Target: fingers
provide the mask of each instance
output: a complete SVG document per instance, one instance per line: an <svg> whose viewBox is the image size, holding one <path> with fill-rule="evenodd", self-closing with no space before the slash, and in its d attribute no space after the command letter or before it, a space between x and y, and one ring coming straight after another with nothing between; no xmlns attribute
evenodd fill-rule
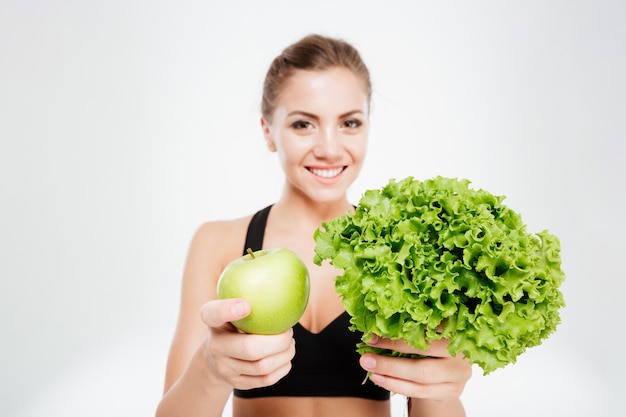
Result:
<svg viewBox="0 0 626 417"><path fill-rule="evenodd" d="M374 335L371 341L367 343L368 345L404 353L422 355L430 357L449 357L451 356L447 350L449 344L449 340L445 339L436 340L431 342L428 350L423 350L415 348L409 345L402 339L393 340L379 337Z"/></svg>
<svg viewBox="0 0 626 417"><path fill-rule="evenodd" d="M237 332L228 331L219 333L213 330L208 346L211 353L222 356L226 356L244 361L257 361L284 351L292 349L295 342L293 338L293 329L289 329L282 333L274 335L263 335L245 334Z"/></svg>
<svg viewBox="0 0 626 417"><path fill-rule="evenodd" d="M471 376L471 368L466 360L462 358L428 358L418 359L391 357L370 354L366 354L360 359L361 366L371 373L371 379L378 385L392 392L396 392L409 397L447 400L458 398L461 394L467 381Z"/></svg>
<svg viewBox="0 0 626 417"><path fill-rule="evenodd" d="M471 369L464 359L452 358L440 359L442 358L420 358L420 359L397 357L390 357L381 355L369 354L364 354L360 360L361 366L367 371L384 375L392 375L396 378L410 380L419 383L435 384L449 382L461 379L469 378L467 371L471 372Z"/></svg>
<svg viewBox="0 0 626 417"><path fill-rule="evenodd" d="M219 363L220 372L225 375L228 375L229 382L236 388L245 389L271 385L275 383L287 374L291 368L291 361L295 354L295 343L292 338L290 343L287 349L279 351L273 354L254 360L241 359L230 357L226 357Z"/></svg>
<svg viewBox="0 0 626 417"><path fill-rule="evenodd" d="M472 373L471 365L462 355L453 358L447 351L448 341L443 339L432 343L429 349L421 350L410 347L404 341L374 338L372 345L401 352L424 355L428 357L419 359L403 357L394 357L371 354L366 354L361 357L360 363L363 368L368 371L373 382L391 391L405 395L409 397L443 400L457 399L461 394Z"/></svg>
<svg viewBox="0 0 626 417"><path fill-rule="evenodd" d="M273 384L286 375L291 368L291 361L295 354L295 341L291 330L275 335L251 335L233 331L214 329L207 340L207 349L209 356L212 360L215 371L226 381L235 388L244 389L265 386Z"/></svg>
<svg viewBox="0 0 626 417"><path fill-rule="evenodd" d="M245 317L250 313L251 309L249 303L243 299L225 299L221 300L214 300L204 304L201 309L201 317L204 323L209 327L221 327L228 323Z"/></svg>
<svg viewBox="0 0 626 417"><path fill-rule="evenodd" d="M209 328L208 336L205 340L205 350L212 369L215 374L235 388L244 389L266 386L273 384L286 375L291 368L291 361L295 354L295 342L292 329L276 335L264 335L246 334L238 331L230 322L247 316L250 312L250 307L247 301L240 299L211 300L202 306L201 313L202 320Z"/></svg>
<svg viewBox="0 0 626 417"><path fill-rule="evenodd" d="M250 305L243 299L225 299L211 301L204 304L201 311L202 319L210 329L211 336L208 345L209 350L215 355L226 356L247 361L255 361L288 349L293 341L293 330L291 329L276 335L260 335L250 334L243 338L229 323L247 316L250 312Z"/></svg>

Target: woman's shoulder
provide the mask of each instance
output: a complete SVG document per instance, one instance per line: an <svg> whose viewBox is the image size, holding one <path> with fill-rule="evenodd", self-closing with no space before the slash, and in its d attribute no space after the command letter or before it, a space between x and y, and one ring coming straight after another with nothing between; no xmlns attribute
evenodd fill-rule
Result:
<svg viewBox="0 0 626 417"><path fill-rule="evenodd" d="M190 278L186 281L198 283L192 285L201 286L207 284L206 277L211 277L215 280L226 266L233 260L243 255L248 224L252 216L250 215L230 220L208 221L198 226L191 240L187 254L186 275ZM193 279L195 276L198 280Z"/></svg>
<svg viewBox="0 0 626 417"><path fill-rule="evenodd" d="M247 215L242 217L226 220L207 221L199 225L195 233L194 238L209 244L214 243L219 243L224 244L234 240L241 241L241 246L243 244L248 226L253 215Z"/></svg>
<svg viewBox="0 0 626 417"><path fill-rule="evenodd" d="M209 235L214 233L243 231L245 232L252 217L252 215L246 215L246 216L225 220L218 220L208 221L201 224L199 226L197 229L196 234Z"/></svg>
<svg viewBox="0 0 626 417"><path fill-rule="evenodd" d="M243 244L247 230L254 215L257 214L267 214L273 205L269 205L261 209L257 212L252 213L239 217L226 220L222 220L208 221L200 225L196 230L195 237L204 240L212 240L217 237L219 241L224 241L224 239L233 238L241 240L243 246Z"/></svg>

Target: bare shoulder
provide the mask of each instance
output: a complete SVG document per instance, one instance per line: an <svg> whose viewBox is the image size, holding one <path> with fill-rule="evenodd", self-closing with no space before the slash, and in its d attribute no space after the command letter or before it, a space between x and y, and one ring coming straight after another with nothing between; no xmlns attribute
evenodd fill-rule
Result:
<svg viewBox="0 0 626 417"><path fill-rule="evenodd" d="M230 220L214 221L204 223L199 226L194 235L191 244L189 256L199 256L203 258L212 260L215 268L222 270L229 262L238 257L243 255L244 244L248 225L252 216L251 215Z"/></svg>
<svg viewBox="0 0 626 417"><path fill-rule="evenodd" d="M183 302L194 307L199 307L199 302L215 298L215 286L224 268L233 260L243 255L247 228L252 215L231 220L206 222L200 225L195 232L189 247L183 275Z"/></svg>

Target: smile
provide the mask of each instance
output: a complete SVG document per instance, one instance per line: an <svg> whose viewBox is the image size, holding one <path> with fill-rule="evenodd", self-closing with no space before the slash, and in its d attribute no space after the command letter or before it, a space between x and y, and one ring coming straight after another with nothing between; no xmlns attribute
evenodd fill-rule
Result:
<svg viewBox="0 0 626 417"><path fill-rule="evenodd" d="M341 174L345 168L346 167L339 167L341 168L329 169L309 168L308 170L315 175L324 178L333 178Z"/></svg>

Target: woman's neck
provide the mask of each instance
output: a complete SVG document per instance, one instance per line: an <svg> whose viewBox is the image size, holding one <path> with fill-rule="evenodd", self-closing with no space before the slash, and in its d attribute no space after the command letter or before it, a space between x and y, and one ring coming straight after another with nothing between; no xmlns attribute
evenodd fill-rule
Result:
<svg viewBox="0 0 626 417"><path fill-rule="evenodd" d="M274 205L275 211L282 211L291 218L296 218L303 222L310 222L318 225L322 222L329 221L336 217L340 216L349 211L353 211L353 206L348 200L346 194L339 199L332 201L314 201L302 195L286 191Z"/></svg>

